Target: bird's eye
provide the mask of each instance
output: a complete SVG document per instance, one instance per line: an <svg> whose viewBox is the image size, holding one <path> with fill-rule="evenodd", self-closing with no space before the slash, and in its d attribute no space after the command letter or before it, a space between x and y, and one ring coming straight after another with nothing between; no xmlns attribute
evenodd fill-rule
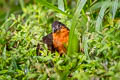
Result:
<svg viewBox="0 0 120 80"><path fill-rule="evenodd" d="M58 29L62 28L61 27L60 23L59 25L58 23Z"/></svg>

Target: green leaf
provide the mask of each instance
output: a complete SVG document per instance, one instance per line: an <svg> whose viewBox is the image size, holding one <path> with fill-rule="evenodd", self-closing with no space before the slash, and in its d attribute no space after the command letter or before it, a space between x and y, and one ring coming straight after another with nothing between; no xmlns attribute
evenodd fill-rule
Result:
<svg viewBox="0 0 120 80"><path fill-rule="evenodd" d="M69 39L68 52L69 57L70 56L75 55L73 53L75 52L71 49L76 48L79 46L74 46L73 48L73 45L75 43L72 43L76 41L77 43L77 39L75 40L74 41L75 37L74 39L75 34L75 30L78 20L79 16L80 18L80 13L84 6L87 1L88 0L78 0L78 4L76 10L72 19L72 24L70 30Z"/></svg>
<svg viewBox="0 0 120 80"><path fill-rule="evenodd" d="M0 74L4 74L8 72L8 70L2 70L1 69Z"/></svg>
<svg viewBox="0 0 120 80"><path fill-rule="evenodd" d="M5 45L2 55L3 59L6 60L6 45Z"/></svg>
<svg viewBox="0 0 120 80"><path fill-rule="evenodd" d="M118 0L115 0L113 5L112 8L112 18L114 19L116 12L118 8Z"/></svg>
<svg viewBox="0 0 120 80"><path fill-rule="evenodd" d="M95 29L98 33L99 32L101 28L102 22L104 15L105 12L108 7L107 4L110 2L106 3L108 2L104 3L100 10L96 23L96 25Z"/></svg>
<svg viewBox="0 0 120 80"><path fill-rule="evenodd" d="M58 0L58 8L63 11L65 11L64 6L64 1L62 0Z"/></svg>
<svg viewBox="0 0 120 80"><path fill-rule="evenodd" d="M36 79L34 78L38 75L36 74L32 73L27 75L28 76L27 79Z"/></svg>
<svg viewBox="0 0 120 80"><path fill-rule="evenodd" d="M90 59L90 58L88 54L88 38L87 34L84 34L83 37L83 42L84 48L84 52L88 59Z"/></svg>
<svg viewBox="0 0 120 80"><path fill-rule="evenodd" d="M64 0L64 6L66 10L68 8L67 1L68 0Z"/></svg>
<svg viewBox="0 0 120 80"><path fill-rule="evenodd" d="M95 11L95 10L100 8L105 4L107 4L107 6L111 6L113 2L111 1L107 1L109 0L105 1L100 1L96 3L91 7L90 6L90 11Z"/></svg>
<svg viewBox="0 0 120 80"><path fill-rule="evenodd" d="M24 0L19 0L20 5L22 9L23 10L25 6L24 5Z"/></svg>
<svg viewBox="0 0 120 80"><path fill-rule="evenodd" d="M36 1L42 5L44 5L44 6L49 8L57 12L65 15L69 17L73 17L70 15L69 15L61 10L59 9L55 6L51 4L46 1L42 0L38 0Z"/></svg>

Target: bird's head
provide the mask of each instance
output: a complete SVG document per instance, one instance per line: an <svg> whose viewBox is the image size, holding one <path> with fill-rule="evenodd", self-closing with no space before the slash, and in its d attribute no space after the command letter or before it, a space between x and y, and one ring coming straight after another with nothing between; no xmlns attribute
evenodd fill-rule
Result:
<svg viewBox="0 0 120 80"><path fill-rule="evenodd" d="M55 32L60 30L63 26L66 27L65 25L58 21L54 21L52 24L52 32Z"/></svg>

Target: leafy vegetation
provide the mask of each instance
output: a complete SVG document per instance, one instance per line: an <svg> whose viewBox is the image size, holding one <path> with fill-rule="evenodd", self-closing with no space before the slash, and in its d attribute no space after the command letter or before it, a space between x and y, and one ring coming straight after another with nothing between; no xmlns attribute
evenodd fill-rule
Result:
<svg viewBox="0 0 120 80"><path fill-rule="evenodd" d="M30 1L24 0L20 0L18 8L14 7L10 7L11 11L8 16L2 14L7 14L7 10L2 13L2 10L0 10L0 17L3 17L3 19L0 23L1 24L0 29L0 80L27 80L25 79L32 80L48 80L46 79L54 80L58 79L59 80L112 80L119 80L120 78L120 36L119 38L120 32L120 1L118 0L61 0L35 0ZM67 54L60 56L58 52L52 53L47 49L46 45L41 42L43 36L44 36L51 32L51 25L54 20L58 20L66 25L70 30L68 51ZM39 51L43 54L40 56L36 56L36 47L38 43L39 43L43 49ZM4 9L3 6L6 8L5 4L13 4L14 0L10 0L10 2L5 3L4 1L0 1L0 8ZM15 13L19 8L20 12Z"/></svg>

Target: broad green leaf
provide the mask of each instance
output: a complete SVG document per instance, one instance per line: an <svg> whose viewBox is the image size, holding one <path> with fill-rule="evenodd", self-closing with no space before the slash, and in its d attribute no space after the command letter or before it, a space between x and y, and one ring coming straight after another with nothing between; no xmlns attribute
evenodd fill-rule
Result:
<svg viewBox="0 0 120 80"><path fill-rule="evenodd" d="M75 37L74 39L75 34L75 30L78 20L79 16L80 18L80 13L84 6L87 1L88 0L80 0L82 1L78 0L78 4L76 10L72 19L72 24L70 29L69 40L68 53L69 56L72 56L74 53L73 49L72 51L73 47L76 48L79 46L73 46L74 42L73 44ZM77 41L77 40L76 39L76 41Z"/></svg>

